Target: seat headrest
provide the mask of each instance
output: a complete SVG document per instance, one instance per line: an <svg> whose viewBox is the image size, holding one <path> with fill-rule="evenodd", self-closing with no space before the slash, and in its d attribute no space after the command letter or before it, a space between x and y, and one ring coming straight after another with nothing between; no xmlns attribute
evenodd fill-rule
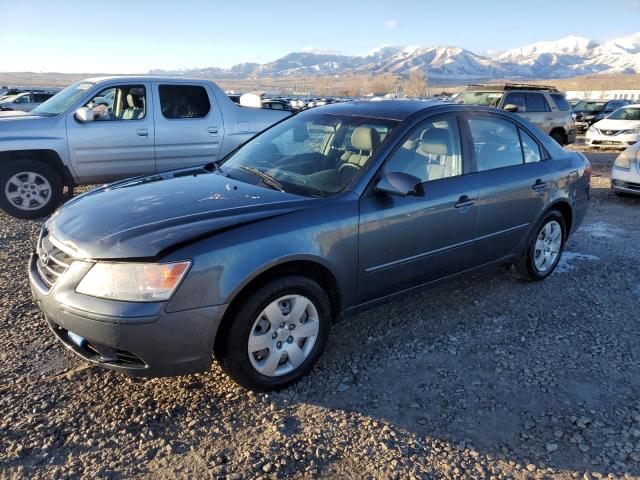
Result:
<svg viewBox="0 0 640 480"><path fill-rule="evenodd" d="M447 156L452 154L450 146L450 134L447 129L433 128L432 129L426 130L422 133L418 149L420 153L432 155L443 155Z"/></svg>
<svg viewBox="0 0 640 480"><path fill-rule="evenodd" d="M135 103L133 94L129 93L128 93L126 97L127 104L129 108L133 108L135 107Z"/></svg>
<svg viewBox="0 0 640 480"><path fill-rule="evenodd" d="M351 142L353 147L357 149L372 152L380 141L380 137L377 131L370 127L361 126L356 128L353 132L351 138Z"/></svg>

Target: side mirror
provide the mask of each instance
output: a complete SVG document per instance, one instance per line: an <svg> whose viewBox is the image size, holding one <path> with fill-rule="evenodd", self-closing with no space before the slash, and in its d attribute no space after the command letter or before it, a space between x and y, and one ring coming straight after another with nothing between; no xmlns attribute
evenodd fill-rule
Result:
<svg viewBox="0 0 640 480"><path fill-rule="evenodd" d="M516 113L519 111L519 107L517 105L513 104L508 104L503 107L503 109L506 111Z"/></svg>
<svg viewBox="0 0 640 480"><path fill-rule="evenodd" d="M82 123L90 122L94 121L94 114L93 110L87 107L80 107L82 108L78 108L75 112L75 119Z"/></svg>
<svg viewBox="0 0 640 480"><path fill-rule="evenodd" d="M391 195L401 196L420 195L423 193L421 180L417 177L403 172L391 172L382 177L376 184L375 191Z"/></svg>

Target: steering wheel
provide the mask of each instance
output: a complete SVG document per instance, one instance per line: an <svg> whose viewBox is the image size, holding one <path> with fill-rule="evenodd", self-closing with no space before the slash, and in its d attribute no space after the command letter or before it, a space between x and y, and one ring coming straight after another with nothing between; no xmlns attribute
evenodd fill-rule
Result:
<svg viewBox="0 0 640 480"><path fill-rule="evenodd" d="M356 173L361 167L359 164L348 162L346 162L339 166L338 173L342 174L345 169L354 169Z"/></svg>

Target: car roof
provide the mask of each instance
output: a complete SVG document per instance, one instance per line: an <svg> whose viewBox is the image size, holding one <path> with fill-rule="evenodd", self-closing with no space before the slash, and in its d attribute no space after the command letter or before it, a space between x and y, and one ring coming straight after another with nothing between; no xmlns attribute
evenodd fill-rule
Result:
<svg viewBox="0 0 640 480"><path fill-rule="evenodd" d="M113 80L122 81L154 81L177 82L181 82L185 81L192 82L204 82L208 80L200 78L179 77L156 75L113 75L111 76L101 76L84 79L84 81L96 83Z"/></svg>
<svg viewBox="0 0 640 480"><path fill-rule="evenodd" d="M411 115L419 111L438 106L454 106L450 104L437 100L426 100L422 101L410 100L383 100L379 101L363 100L349 102L333 103L323 106L313 108L307 112L316 112L326 114L360 116L379 118L402 121Z"/></svg>

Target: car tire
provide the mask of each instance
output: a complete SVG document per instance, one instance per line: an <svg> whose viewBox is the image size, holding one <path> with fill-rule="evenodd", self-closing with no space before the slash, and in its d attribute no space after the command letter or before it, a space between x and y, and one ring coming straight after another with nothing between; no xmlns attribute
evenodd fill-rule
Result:
<svg viewBox="0 0 640 480"><path fill-rule="evenodd" d="M42 162L28 159L14 160L0 169L0 208L11 216L22 219L31 219L49 215L55 210L61 201L64 187L61 177L53 168ZM25 202L29 202L28 207L24 207Z"/></svg>
<svg viewBox="0 0 640 480"><path fill-rule="evenodd" d="M222 325L216 339L215 354L224 372L235 381L247 389L263 392L281 389L296 382L309 373L321 355L328 339L331 323L331 308L328 296L318 284L309 278L298 276L287 276L270 282L251 294L241 305ZM311 332L316 332L313 336L304 336Z"/></svg>
<svg viewBox="0 0 640 480"><path fill-rule="evenodd" d="M566 226L562 214L556 210L549 210L538 224L528 240L520 257L514 264L518 276L525 281L540 281L551 275L557 266L563 253L566 239Z"/></svg>
<svg viewBox="0 0 640 480"><path fill-rule="evenodd" d="M556 141L561 146L565 145L565 139L566 137L562 132L558 131L552 131L550 135L552 139Z"/></svg>

